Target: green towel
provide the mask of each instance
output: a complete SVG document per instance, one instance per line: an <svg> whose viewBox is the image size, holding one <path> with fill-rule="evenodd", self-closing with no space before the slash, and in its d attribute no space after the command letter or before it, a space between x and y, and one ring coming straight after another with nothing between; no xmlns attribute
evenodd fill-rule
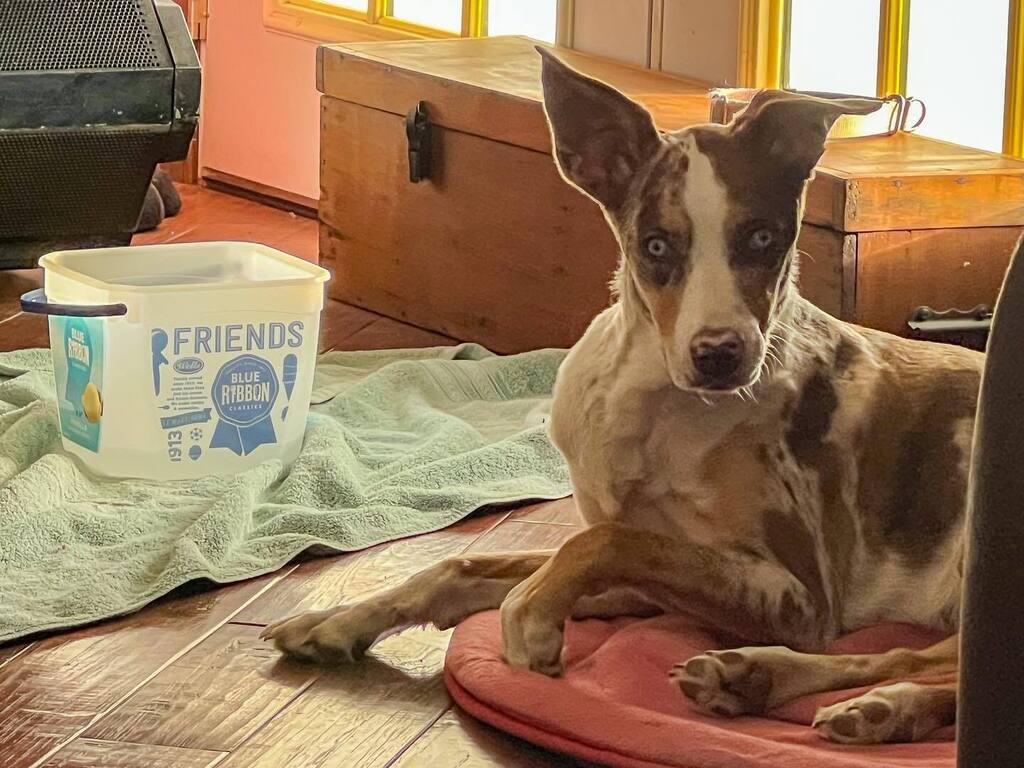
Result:
<svg viewBox="0 0 1024 768"><path fill-rule="evenodd" d="M568 470L544 431L554 377L565 352L550 349L500 358L473 344L456 347L401 351L328 353L319 359L302 454L288 472L273 460L234 477L175 482L98 479L61 450L50 354L45 349L0 354L0 642L38 631L70 627L130 612L190 580L204 578L224 583L274 571L311 546L346 552L448 526L485 505L531 499L555 499L569 494Z"/></svg>

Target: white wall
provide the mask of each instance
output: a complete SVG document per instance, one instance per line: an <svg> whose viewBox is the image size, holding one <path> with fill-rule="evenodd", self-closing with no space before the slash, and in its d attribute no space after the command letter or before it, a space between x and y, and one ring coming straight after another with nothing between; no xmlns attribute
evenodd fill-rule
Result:
<svg viewBox="0 0 1024 768"><path fill-rule="evenodd" d="M666 71L695 77L723 85L736 85L740 18L740 0L664 0L661 55L661 68Z"/></svg>
<svg viewBox="0 0 1024 768"><path fill-rule="evenodd" d="M651 0L575 0L573 47L579 50L647 67L651 27Z"/></svg>
<svg viewBox="0 0 1024 768"><path fill-rule="evenodd" d="M695 77L719 84L736 84L741 0L575 0L574 48L636 64L659 67L668 72Z"/></svg>

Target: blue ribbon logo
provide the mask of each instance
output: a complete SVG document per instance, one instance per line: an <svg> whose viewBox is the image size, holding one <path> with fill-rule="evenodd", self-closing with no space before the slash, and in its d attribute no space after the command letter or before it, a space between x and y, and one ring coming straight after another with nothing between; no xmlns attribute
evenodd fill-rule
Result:
<svg viewBox="0 0 1024 768"><path fill-rule="evenodd" d="M65 398L75 413L82 414L82 396L91 379L93 350L89 328L85 320L78 318L67 319L64 334L65 353L67 364L67 377L65 387Z"/></svg>
<svg viewBox="0 0 1024 768"><path fill-rule="evenodd" d="M273 367L268 361L254 355L246 354L231 360L222 367L214 379L211 395L214 407L220 419L215 428L210 444L211 448L228 448L238 455L247 455L263 444L272 444L277 440L272 421L273 407L279 392L279 382Z"/></svg>

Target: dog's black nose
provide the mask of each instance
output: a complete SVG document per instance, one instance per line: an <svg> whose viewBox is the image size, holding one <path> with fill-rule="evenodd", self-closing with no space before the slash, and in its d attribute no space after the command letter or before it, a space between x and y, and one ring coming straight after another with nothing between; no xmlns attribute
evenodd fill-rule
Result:
<svg viewBox="0 0 1024 768"><path fill-rule="evenodd" d="M727 384L740 368L744 355L744 343L740 336L732 330L706 329L697 335L691 345L691 356L695 370L711 385L720 385Z"/></svg>

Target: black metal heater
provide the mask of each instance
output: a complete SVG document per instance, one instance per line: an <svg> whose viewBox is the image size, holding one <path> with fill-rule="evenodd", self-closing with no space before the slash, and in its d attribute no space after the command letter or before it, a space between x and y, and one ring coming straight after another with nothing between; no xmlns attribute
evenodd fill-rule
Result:
<svg viewBox="0 0 1024 768"><path fill-rule="evenodd" d="M185 158L199 117L200 65L181 9L171 0L0 0L0 268L30 267L45 251L74 247L128 244L157 163Z"/></svg>

